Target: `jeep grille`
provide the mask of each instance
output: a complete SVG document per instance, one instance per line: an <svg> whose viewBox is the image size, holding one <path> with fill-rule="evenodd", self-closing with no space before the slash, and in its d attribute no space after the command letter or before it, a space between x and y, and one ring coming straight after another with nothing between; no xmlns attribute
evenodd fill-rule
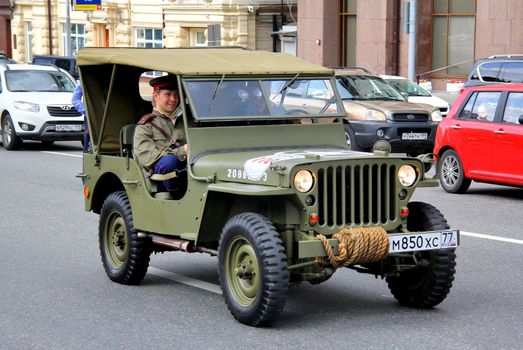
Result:
<svg viewBox="0 0 523 350"><path fill-rule="evenodd" d="M388 223L397 219L396 198L396 166L386 164L372 164L370 165L342 166L329 166L318 171L318 212L320 225L332 227L336 226L365 225L371 226Z"/></svg>
<svg viewBox="0 0 523 350"><path fill-rule="evenodd" d="M80 117L82 114L77 111L74 107L69 107L71 108L69 109L63 109L62 107L58 106L48 106L47 109L50 115L54 117Z"/></svg>

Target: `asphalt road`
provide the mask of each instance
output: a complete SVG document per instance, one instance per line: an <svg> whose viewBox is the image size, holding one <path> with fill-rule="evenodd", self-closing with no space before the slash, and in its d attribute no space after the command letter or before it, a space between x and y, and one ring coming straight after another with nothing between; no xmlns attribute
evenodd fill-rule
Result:
<svg viewBox="0 0 523 350"><path fill-rule="evenodd" d="M414 199L434 204L444 213L452 227L463 230L455 283L447 299L433 310L415 310L399 306L392 297L384 281L346 269L340 270L328 282L315 286L305 284L291 288L285 309L279 322L269 328L251 328L237 323L229 313L217 286L216 258L200 254L169 253L152 256L150 271L140 286L124 286L113 283L106 276L99 257L97 232L98 216L84 211L81 181L73 176L81 170L81 149L78 143L61 143L45 148L35 142L24 150L13 152L0 149L0 349L244 349L490 349L523 349L523 272L523 235L521 224L523 189L473 183L466 195L451 195L438 188L419 189ZM488 235L480 238L474 234Z"/></svg>

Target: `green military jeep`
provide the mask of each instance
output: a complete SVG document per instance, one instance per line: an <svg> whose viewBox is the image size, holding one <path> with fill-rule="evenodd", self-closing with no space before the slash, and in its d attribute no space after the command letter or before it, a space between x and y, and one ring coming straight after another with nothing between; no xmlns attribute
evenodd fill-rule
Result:
<svg viewBox="0 0 523 350"><path fill-rule="evenodd" d="M377 145L372 153L349 151L345 139L342 119L346 114L334 83L334 71L287 55L233 48L178 49L84 48L77 57L87 108L93 152L84 154L82 179L84 184L85 209L99 214L99 247L104 268L110 279L121 284L138 284L145 276L152 252L177 251L206 253L218 257L218 275L224 299L233 316L241 323L256 326L274 322L283 310L289 284L305 281L315 284L328 280L337 268L347 267L360 272L384 277L394 297L403 305L428 309L443 301L451 288L455 271L455 249L459 243L459 230L450 230L443 215L430 204L409 201L416 187L437 186L437 180L425 177L423 159L389 155L386 145ZM152 108L140 93L140 77L147 70L177 75L189 153L187 168L187 190L178 199L162 192L133 155L133 133L136 122ZM292 86L310 84L307 95L292 95Z"/></svg>

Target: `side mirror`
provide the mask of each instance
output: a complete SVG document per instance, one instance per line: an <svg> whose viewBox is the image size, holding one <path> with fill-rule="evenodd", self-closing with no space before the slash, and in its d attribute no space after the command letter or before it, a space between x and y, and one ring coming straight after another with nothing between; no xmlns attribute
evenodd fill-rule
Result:
<svg viewBox="0 0 523 350"><path fill-rule="evenodd" d="M518 119L519 124L522 124L523 126L523 115L520 115Z"/></svg>

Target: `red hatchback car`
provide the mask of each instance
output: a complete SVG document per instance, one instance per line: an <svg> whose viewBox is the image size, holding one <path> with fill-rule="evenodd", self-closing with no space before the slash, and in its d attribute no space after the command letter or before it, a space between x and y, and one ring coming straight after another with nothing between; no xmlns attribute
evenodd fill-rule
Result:
<svg viewBox="0 0 523 350"><path fill-rule="evenodd" d="M523 84L502 84L498 85L477 86L464 89L453 105L447 116L439 125L436 135L434 153L439 156L438 167L438 174L440 182L444 190L451 193L462 193L466 192L472 180L483 182L496 183L517 186L523 186Z"/></svg>

